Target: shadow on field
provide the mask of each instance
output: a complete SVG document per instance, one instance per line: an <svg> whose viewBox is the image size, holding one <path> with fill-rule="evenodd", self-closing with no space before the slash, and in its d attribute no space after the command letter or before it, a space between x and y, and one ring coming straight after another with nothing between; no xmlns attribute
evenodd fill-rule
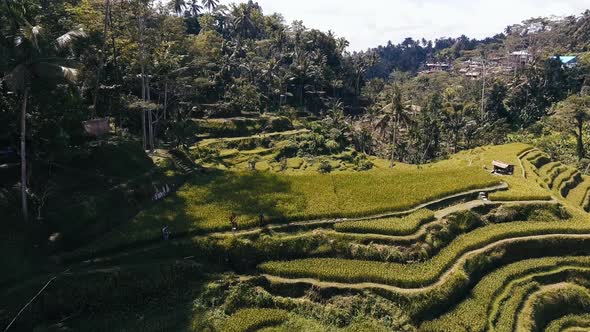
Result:
<svg viewBox="0 0 590 332"><path fill-rule="evenodd" d="M198 315L193 309L193 302L199 295L208 279L202 274L203 266L187 261L152 263L135 266L108 268L62 276L46 289L19 318L13 326L15 331L85 331L90 332L115 331L140 331L144 332L169 331L203 331ZM31 297L30 291L35 291L41 286L25 287L4 297L7 301L6 312L0 311L0 323L4 327L22 305L22 301Z"/></svg>
<svg viewBox="0 0 590 332"><path fill-rule="evenodd" d="M218 172L208 185L209 189L205 199L205 203L214 203L221 204L237 214L257 217L260 213L264 214L266 218L270 217L273 219L285 219L292 209L305 209L306 201L302 193L293 192L290 182L283 176L270 173L255 172L249 173L240 173Z"/></svg>

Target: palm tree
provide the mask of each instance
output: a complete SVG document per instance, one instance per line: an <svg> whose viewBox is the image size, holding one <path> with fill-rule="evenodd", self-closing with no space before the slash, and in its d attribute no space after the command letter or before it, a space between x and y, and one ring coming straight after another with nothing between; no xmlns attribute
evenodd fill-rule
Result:
<svg viewBox="0 0 590 332"><path fill-rule="evenodd" d="M576 137L576 149L577 155L580 160L586 157L586 151L584 139L584 126L590 119L590 95L583 92L580 94L575 94L570 96L565 100L559 103L556 108L555 117L566 123L565 127Z"/></svg>
<svg viewBox="0 0 590 332"><path fill-rule="evenodd" d="M180 15L186 7L186 4L184 0L174 0L173 7L174 8L174 12L178 15Z"/></svg>
<svg viewBox="0 0 590 332"><path fill-rule="evenodd" d="M389 103L381 110L382 114L376 125L377 128L382 134L388 131L390 135L390 144L391 148L390 163L391 169L394 165L394 162L397 152L399 141L399 132L402 126L407 126L411 121L412 108L411 105L403 100L403 95L400 86L396 84L394 84L388 94L388 99Z"/></svg>
<svg viewBox="0 0 590 332"><path fill-rule="evenodd" d="M59 37L53 41L47 40L42 27L38 25L33 25L22 17L12 17L21 28L15 39L13 48L7 51L12 54L4 68L0 68L0 72L5 73L3 80L7 82L10 88L21 97L21 131L20 144L21 166L21 190L22 210L24 219L28 221L27 188L26 136L26 118L28 102L33 83L53 83L62 82L73 83L77 76L77 70L73 68L67 59L60 57L60 50L68 48L75 39L85 36L85 32L79 27Z"/></svg>
<svg viewBox="0 0 590 332"><path fill-rule="evenodd" d="M232 22L236 33L238 37L238 41L245 38L250 37L257 32L257 28L252 18L252 3L247 3L249 4L232 5L231 16L232 14Z"/></svg>
<svg viewBox="0 0 590 332"><path fill-rule="evenodd" d="M471 103L465 102L460 98L460 93L462 86L457 88L447 88L444 93L443 100L444 100L443 107L444 124L446 128L450 133L454 153L458 152L461 133L461 131L467 123L465 117L465 113L469 112L475 105Z"/></svg>
<svg viewBox="0 0 590 332"><path fill-rule="evenodd" d="M197 17L201 12L203 8L203 7L198 4L197 0L192 0L192 2L189 7L190 7L189 11L190 13L193 17Z"/></svg>
<svg viewBox="0 0 590 332"><path fill-rule="evenodd" d="M217 8L219 4L219 1L217 0L202 0L202 5L210 11L208 12L211 12Z"/></svg>
<svg viewBox="0 0 590 332"><path fill-rule="evenodd" d="M340 54L343 54L348 46L350 46L350 44L348 40L347 40L343 37L336 39L337 48Z"/></svg>

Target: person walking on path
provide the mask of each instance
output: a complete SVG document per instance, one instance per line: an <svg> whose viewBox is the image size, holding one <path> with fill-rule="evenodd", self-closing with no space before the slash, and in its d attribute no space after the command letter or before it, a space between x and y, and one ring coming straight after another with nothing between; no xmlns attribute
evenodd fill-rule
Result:
<svg viewBox="0 0 590 332"><path fill-rule="evenodd" d="M162 229L162 232L163 240L166 241L169 239L171 232L170 234L169 228L168 226L164 226Z"/></svg>
<svg viewBox="0 0 590 332"><path fill-rule="evenodd" d="M259 221L258 219L259 225L259 227L263 227L264 225L264 215L265 214L261 213L259 215Z"/></svg>
<svg viewBox="0 0 590 332"><path fill-rule="evenodd" d="M238 227L237 217L236 213L232 213L230 217L230 224L232 228L232 231L237 231Z"/></svg>

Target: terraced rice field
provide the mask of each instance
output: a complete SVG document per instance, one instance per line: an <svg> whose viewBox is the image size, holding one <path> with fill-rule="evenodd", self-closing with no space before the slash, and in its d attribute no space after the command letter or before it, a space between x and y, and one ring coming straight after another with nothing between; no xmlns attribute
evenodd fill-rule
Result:
<svg viewBox="0 0 590 332"><path fill-rule="evenodd" d="M218 172L198 177L177 193L153 209L143 212L130 224L91 249L96 251L119 247L122 243L148 241L160 224L165 221L179 237L173 250L191 248L205 255L218 255L241 274L225 289L210 292L226 292L225 311L210 317L221 331L432 331L576 331L590 328L590 216L587 212L590 198L590 179L574 169L550 160L546 154L522 143L476 149L458 154L447 161L419 168L403 164L393 170L379 168L363 173L279 175L271 172L235 173ZM484 170L494 159L514 164L517 170L513 176L491 175ZM240 231L232 233L226 220L229 211L240 211ZM487 187L490 201L478 199L477 193ZM258 224L257 214L265 210L265 225Z"/></svg>
<svg viewBox="0 0 590 332"><path fill-rule="evenodd" d="M523 206L529 201L537 199L541 201L554 198L570 213L569 217L537 220L532 214L499 222L502 211L481 212L475 226L461 226L461 221L450 221L453 214L443 216L436 211L422 210L404 217L361 221L347 221L335 224L332 235L361 243L382 240L380 250L385 251L393 247L402 252L423 248L428 253L417 261L388 262L374 255L367 259L354 258L331 251L333 257L307 258L264 262L257 267L270 283L276 285L308 285L315 288L375 292L395 302L412 318L417 329L421 331L560 331L590 326L590 321L585 313L590 312L590 255L590 217L583 211L589 200L590 181L574 169L550 160L547 155L535 149L511 146L501 154L494 157L495 147L458 155L457 159L469 160L471 165L484 164L491 159L513 161L518 167L515 176L505 179L511 189L490 194L492 201L512 201L517 206ZM417 234L411 242L397 241ZM459 204L457 210L467 209L468 204ZM446 233L451 239L447 242L441 242Z"/></svg>
<svg viewBox="0 0 590 332"><path fill-rule="evenodd" d="M529 178L535 180L544 187L550 190L557 195L574 205L580 207L586 211L590 211L590 177L581 174L578 170L560 163L547 161L545 154L535 149L524 156L522 162L534 172ZM541 156L543 156L543 162L538 162Z"/></svg>

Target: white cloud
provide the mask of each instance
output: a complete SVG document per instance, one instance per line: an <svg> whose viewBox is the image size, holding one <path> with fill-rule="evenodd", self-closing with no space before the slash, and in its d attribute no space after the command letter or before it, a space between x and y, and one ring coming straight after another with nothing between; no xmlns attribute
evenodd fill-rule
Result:
<svg viewBox="0 0 590 332"><path fill-rule="evenodd" d="M587 0L491 0L367 0L361 1L339 0L257 0L266 14L277 12L282 14L288 23L294 20L303 20L305 26L326 31L331 30L350 41L352 50L361 50L385 44L390 40L396 44L406 37L433 39L440 37L455 37L464 34L472 38L482 38L502 32L505 27L531 17L578 14L590 7ZM223 0L224 4L247 1L233 1Z"/></svg>

